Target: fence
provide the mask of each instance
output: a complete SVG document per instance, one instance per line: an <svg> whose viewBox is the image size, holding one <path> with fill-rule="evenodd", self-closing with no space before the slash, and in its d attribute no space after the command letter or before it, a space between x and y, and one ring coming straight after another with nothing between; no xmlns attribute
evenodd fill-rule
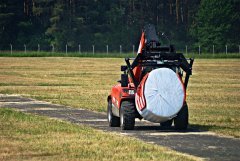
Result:
<svg viewBox="0 0 240 161"><path fill-rule="evenodd" d="M199 45L198 47L194 47L191 49L189 49L189 46L185 45L185 48L181 48L179 51L186 54L191 53L195 53L199 55L207 53L208 54L212 54L225 53L225 54L236 53L240 54L240 45L233 45L229 46L227 45L223 46L219 46L217 49L216 45L212 45L207 47L203 47Z"/></svg>
<svg viewBox="0 0 240 161"><path fill-rule="evenodd" d="M36 48L32 48L28 49L26 44L23 44L22 47L18 45L14 48L14 45L10 44L9 46L9 50L0 50L0 52L3 52L10 51L11 54L15 51L27 53L28 52L34 52L32 51L38 52L42 51L55 53L56 52L65 52L65 54L68 54L69 52L73 52L81 54L82 53L86 53L94 55L96 53L104 53L108 55L110 53L120 53L118 54L127 53L133 53L133 54L137 52L135 46L136 45L132 45L132 49L125 49L123 45L119 45L119 49L117 52L116 47L112 50L111 49L109 45L106 45L105 51L101 50L99 52L94 44L86 50L86 46L84 51L82 51L82 47L81 44L80 44L74 48L66 44L65 47L65 51L57 51L54 45L45 46L47 45L40 46L42 45L40 44L36 44ZM226 45L221 47L217 47L214 45L211 46L211 51L209 47L203 47L199 45L198 47L194 47L186 45L185 44L185 48L183 48L177 49L177 52L181 52L187 54L191 53L200 55L203 54L213 54L223 53L227 54L236 53L240 54L240 45L232 45L230 46Z"/></svg>

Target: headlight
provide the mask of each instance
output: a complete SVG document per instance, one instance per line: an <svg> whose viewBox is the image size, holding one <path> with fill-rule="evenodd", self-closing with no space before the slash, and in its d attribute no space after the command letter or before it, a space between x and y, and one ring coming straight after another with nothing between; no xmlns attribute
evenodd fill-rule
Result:
<svg viewBox="0 0 240 161"><path fill-rule="evenodd" d="M124 93L128 93L130 95L134 95L135 93L135 91L134 90L124 89L123 90Z"/></svg>
<svg viewBox="0 0 240 161"><path fill-rule="evenodd" d="M128 94L130 95L134 95L135 94L134 90L128 90Z"/></svg>

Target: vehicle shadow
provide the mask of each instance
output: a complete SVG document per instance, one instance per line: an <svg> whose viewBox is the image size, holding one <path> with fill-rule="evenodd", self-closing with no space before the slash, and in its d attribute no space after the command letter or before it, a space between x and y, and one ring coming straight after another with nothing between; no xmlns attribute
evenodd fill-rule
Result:
<svg viewBox="0 0 240 161"><path fill-rule="evenodd" d="M235 127L223 126L209 125L202 125L196 124L192 124L189 126L195 129L200 129L202 131L209 131L213 129L223 129L236 130L236 128Z"/></svg>
<svg viewBox="0 0 240 161"><path fill-rule="evenodd" d="M134 129L134 131L143 131L160 132L170 132L168 133L175 132L187 133L190 132L204 132L208 131L208 128L204 127L203 127L200 125L189 125L189 127L185 130L178 130L173 127L175 126L167 127L163 127L159 125L160 126L156 125L136 125Z"/></svg>

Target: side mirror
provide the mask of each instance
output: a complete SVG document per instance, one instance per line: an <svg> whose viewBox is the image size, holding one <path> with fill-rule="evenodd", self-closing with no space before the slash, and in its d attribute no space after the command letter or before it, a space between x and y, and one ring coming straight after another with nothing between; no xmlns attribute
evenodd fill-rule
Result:
<svg viewBox="0 0 240 161"><path fill-rule="evenodd" d="M127 70L127 66L121 66L121 71L126 71Z"/></svg>
<svg viewBox="0 0 240 161"><path fill-rule="evenodd" d="M128 75L126 74L121 74L121 87L128 87Z"/></svg>

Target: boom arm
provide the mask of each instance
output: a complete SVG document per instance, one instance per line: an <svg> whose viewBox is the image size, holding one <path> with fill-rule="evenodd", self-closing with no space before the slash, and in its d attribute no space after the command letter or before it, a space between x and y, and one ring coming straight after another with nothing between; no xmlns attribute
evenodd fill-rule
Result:
<svg viewBox="0 0 240 161"><path fill-rule="evenodd" d="M181 68L186 74L184 82L185 90L187 86L190 75L192 75L192 67L194 60L195 59L190 59L189 63L182 53L176 53L174 48L172 45L168 46L160 46L160 43L157 36L155 29L153 25L147 25L142 32L138 50L137 55L135 59L126 58L125 60L127 67L128 73L130 77L129 82L133 83L136 89L139 84L141 80L142 71L143 67L149 66L152 67L166 67L170 68L175 67ZM133 60L132 64L129 60Z"/></svg>

